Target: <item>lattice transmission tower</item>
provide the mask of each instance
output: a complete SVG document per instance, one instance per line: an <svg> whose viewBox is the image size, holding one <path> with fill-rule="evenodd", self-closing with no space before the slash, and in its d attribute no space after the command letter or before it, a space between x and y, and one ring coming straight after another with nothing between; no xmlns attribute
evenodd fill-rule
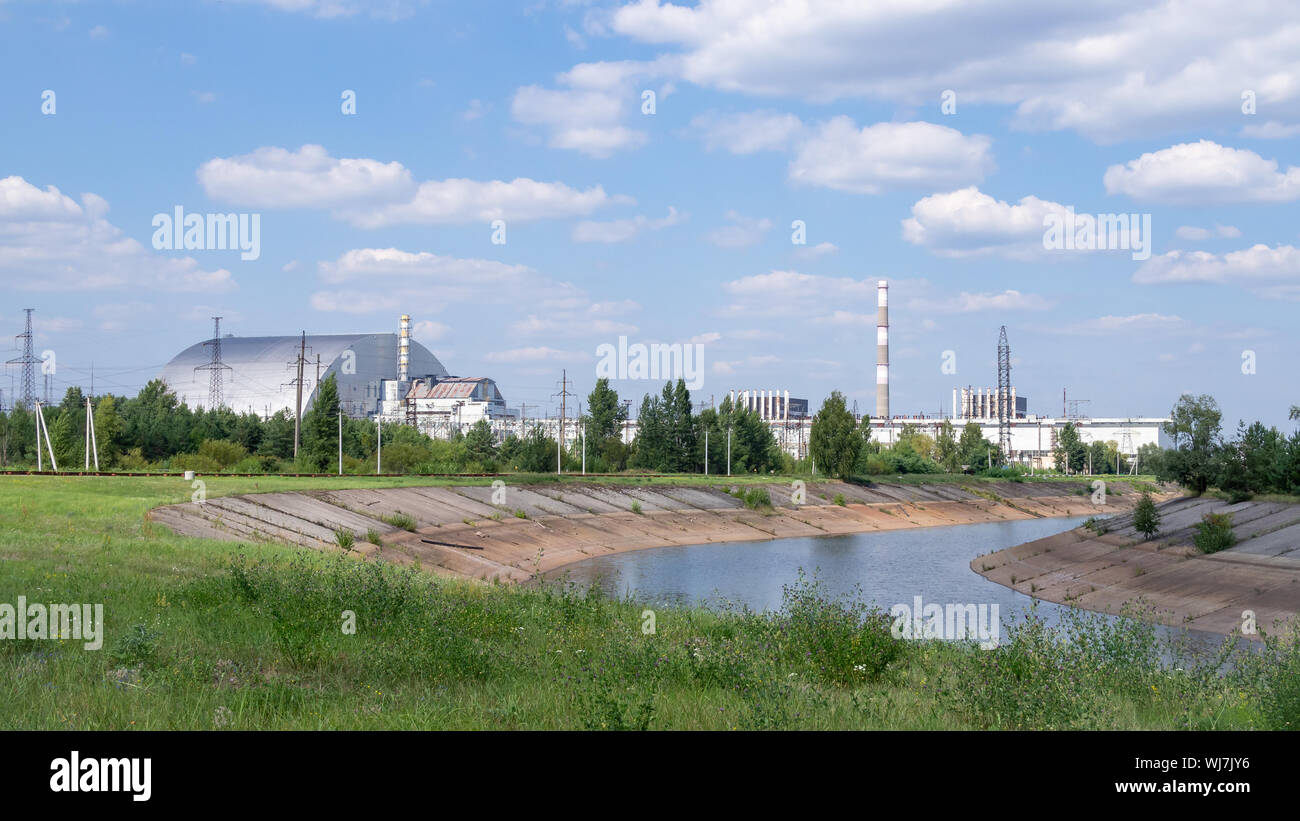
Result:
<svg viewBox="0 0 1300 821"><path fill-rule="evenodd" d="M211 348L211 357L210 362L204 365L195 367L195 371L204 370L209 371L209 394L207 407L208 411L224 406L223 387L223 372L231 370L230 366L223 363L222 358L220 327L221 317L214 317L214 334L212 340L205 342L203 346Z"/></svg>
<svg viewBox="0 0 1300 821"><path fill-rule="evenodd" d="M1014 414L1014 408L1010 408L1011 398L1011 355L1005 326L1001 326L998 343L997 358L998 365L997 406L999 429L999 446L1005 459L1009 460L1011 456L1011 418Z"/></svg>
<svg viewBox="0 0 1300 821"><path fill-rule="evenodd" d="M26 320L24 332L14 337L22 342L23 356L8 360L6 364L22 364L21 385L21 393L17 405L26 409L32 409L35 399L35 366L42 361L35 357L33 349L32 316L34 309L26 307Z"/></svg>

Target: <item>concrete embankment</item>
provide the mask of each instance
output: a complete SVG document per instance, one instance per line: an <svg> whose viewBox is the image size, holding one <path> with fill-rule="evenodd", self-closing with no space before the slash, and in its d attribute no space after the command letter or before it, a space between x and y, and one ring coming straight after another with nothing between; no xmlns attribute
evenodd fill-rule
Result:
<svg viewBox="0 0 1300 821"><path fill-rule="evenodd" d="M1258 626L1271 630L1277 621L1294 618L1300 610L1300 505L1271 502L1232 503L1205 497L1186 497L1160 503L1161 527L1156 537L1148 542L1134 529L1131 509L1105 521L1100 534L1083 527L976 558L970 567L991 580L1040 599L1113 614L1139 599L1155 608L1158 621L1226 635L1243 624L1243 611L1253 611ZM1206 555L1194 548L1195 525L1209 512L1231 514L1237 544L1222 552Z"/></svg>
<svg viewBox="0 0 1300 821"><path fill-rule="evenodd" d="M353 551L456 576L515 582L594 556L653 547L853 533L1034 518L1094 514L1096 510L1080 483L1014 482L855 485L828 481L807 484L805 504L793 504L791 484L742 485L767 489L774 507L751 511L722 484L638 487L624 485L564 484L506 487L504 500L490 487L419 487L252 494L156 508L149 518L184 535L225 540L276 542L327 551L338 550L336 531L355 533ZM1127 510L1138 500L1136 491L1108 495L1111 504ZM391 523L408 516L412 531Z"/></svg>

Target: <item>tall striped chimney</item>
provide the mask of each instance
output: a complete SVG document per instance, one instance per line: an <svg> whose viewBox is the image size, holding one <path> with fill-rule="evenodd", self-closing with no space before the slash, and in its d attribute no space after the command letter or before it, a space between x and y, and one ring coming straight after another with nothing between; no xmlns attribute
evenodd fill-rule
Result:
<svg viewBox="0 0 1300 821"><path fill-rule="evenodd" d="M877 285L878 301L877 356L876 418L890 419L889 396L888 297L888 281L880 280Z"/></svg>
<svg viewBox="0 0 1300 821"><path fill-rule="evenodd" d="M401 315L398 360L398 382L407 382L409 375L409 349L411 324L409 315Z"/></svg>

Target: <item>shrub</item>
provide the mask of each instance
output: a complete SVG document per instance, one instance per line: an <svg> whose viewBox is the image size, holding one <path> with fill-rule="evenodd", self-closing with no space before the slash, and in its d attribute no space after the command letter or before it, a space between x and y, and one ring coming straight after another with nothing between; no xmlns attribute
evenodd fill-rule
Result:
<svg viewBox="0 0 1300 821"><path fill-rule="evenodd" d="M130 666L143 666L153 662L157 656L157 645L158 633L150 630L144 623L138 623L131 626L127 631L116 643L111 654L112 658L116 661Z"/></svg>
<svg viewBox="0 0 1300 821"><path fill-rule="evenodd" d="M209 440L203 441L198 450L198 455L205 458L210 459L218 465L220 470L226 470L243 460L248 454L247 450L238 443L226 440Z"/></svg>
<svg viewBox="0 0 1300 821"><path fill-rule="evenodd" d="M410 515L398 511L393 514L381 516L381 520L394 527L411 532L415 532L417 524L416 520Z"/></svg>
<svg viewBox="0 0 1300 821"><path fill-rule="evenodd" d="M848 686L878 680L892 663L901 657L905 648L903 641L892 636L892 620L886 612L864 606L858 598L832 599L819 581L807 579L801 571L796 582L783 587L783 606L777 617L779 644L783 646L789 662L806 664L814 675L836 686Z"/></svg>
<svg viewBox="0 0 1300 821"><path fill-rule="evenodd" d="M1160 515L1149 493L1144 492L1135 509L1134 518L1135 529L1149 539L1158 532L1160 523Z"/></svg>
<svg viewBox="0 0 1300 821"><path fill-rule="evenodd" d="M756 510L760 508L771 508L772 504L769 492L766 488L751 488L745 490L742 497L743 502L746 507L752 510Z"/></svg>
<svg viewBox="0 0 1300 821"><path fill-rule="evenodd" d="M642 507L639 501L633 501L631 505L631 511L635 514L642 514Z"/></svg>
<svg viewBox="0 0 1300 821"><path fill-rule="evenodd" d="M1219 552L1232 546L1235 542L1235 536L1232 529L1232 514L1226 514L1206 513L1197 525L1197 532L1194 538L1194 544L1201 553L1209 554Z"/></svg>
<svg viewBox="0 0 1300 821"><path fill-rule="evenodd" d="M335 531L335 539L338 546L345 550L349 550L354 546L355 540L354 534L350 531L345 529L339 529Z"/></svg>
<svg viewBox="0 0 1300 821"><path fill-rule="evenodd" d="M843 494L837 494L834 498L834 504L840 506L846 506L846 500Z"/></svg>
<svg viewBox="0 0 1300 821"><path fill-rule="evenodd" d="M380 533L376 530L372 528L367 531L366 537L368 542L377 546L382 546L383 542Z"/></svg>

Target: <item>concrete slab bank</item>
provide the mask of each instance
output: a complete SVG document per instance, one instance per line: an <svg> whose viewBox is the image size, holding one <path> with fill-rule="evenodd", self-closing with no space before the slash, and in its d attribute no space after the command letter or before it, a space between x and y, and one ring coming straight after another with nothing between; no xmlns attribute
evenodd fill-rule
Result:
<svg viewBox="0 0 1300 821"><path fill-rule="evenodd" d="M1184 497L1160 503L1161 531L1148 542L1134 529L1131 509L1107 521L1103 534L1080 528L976 558L970 567L991 580L1038 598L1101 612L1120 613L1126 603L1142 600L1154 607L1159 621L1225 635L1243 624L1243 612L1252 611L1259 626L1269 629L1300 614L1300 505L1271 502L1246 502L1234 504L1206 497ZM1236 545L1211 556L1199 553L1194 546L1195 526L1207 512L1232 514Z"/></svg>
<svg viewBox="0 0 1300 821"><path fill-rule="evenodd" d="M518 582L591 556L653 547L852 533L1057 516L1093 515L1099 510L1079 484L1004 482L858 485L829 481L806 484L806 503L794 504L790 483L742 486L767 488L774 507L753 511L728 492L726 484L640 487L628 485L565 484L506 487L503 501L494 504L491 487L416 487L251 494L156 508L149 518L183 535L223 540L284 543L324 551L339 551L335 533L341 529L354 534L353 553L422 567L436 573L487 580ZM1138 499L1135 491L1118 494L1111 490L1105 510L1130 510Z"/></svg>

